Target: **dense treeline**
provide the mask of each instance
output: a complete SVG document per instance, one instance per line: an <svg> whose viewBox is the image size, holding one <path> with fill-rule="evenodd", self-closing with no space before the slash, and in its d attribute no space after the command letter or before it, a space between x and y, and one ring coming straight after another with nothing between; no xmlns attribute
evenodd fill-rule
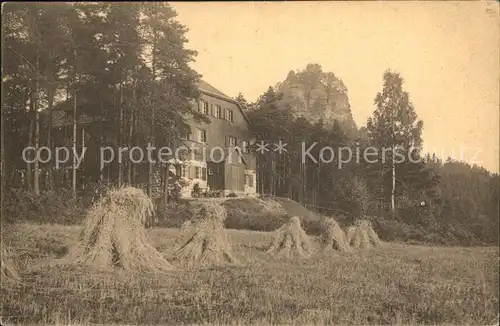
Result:
<svg viewBox="0 0 500 326"><path fill-rule="evenodd" d="M133 164L126 159L100 169L98 148L103 146L126 147L153 145L175 148L187 127L183 120L188 116L204 119L190 104L199 96L196 83L200 77L189 65L197 54L186 48L186 28L176 21L176 14L168 4L162 3L36 4L11 3L3 6L2 115L2 189L22 188L14 195L7 191L7 206L2 199L2 208L17 218L56 214L68 211L75 205L76 191L86 178L97 180L106 178L114 185L147 183L150 194L156 173L164 177L165 166L149 164ZM387 72L383 77L384 85L380 93L374 94L376 109L364 128L356 130L350 111L347 86L331 72L324 72L318 64L308 64L305 70L291 71L284 82L270 88L254 103L248 103L242 94L236 98L247 112L258 142L270 143L268 152L257 153L258 193L287 197L318 207L348 223L357 218L371 216L384 238L462 244L495 243L498 239L498 177L481 168L450 160L444 163L420 152L422 123L403 86L403 80L397 73ZM73 161L69 160L61 169L55 169L53 163L23 162L22 151L28 146L53 149L57 146L75 147L79 153L84 144L89 148L81 169L72 169ZM369 148L377 148L376 164L362 154ZM397 161L396 153L416 159L426 157L427 161ZM59 184L61 170L68 174L65 184ZM286 151L275 151L275 144L286 143ZM386 159L382 160L382 149L388 149ZM74 219L75 214L68 214L67 221ZM73 189L68 194L60 189Z"/></svg>
<svg viewBox="0 0 500 326"><path fill-rule="evenodd" d="M237 98L246 107L260 141L270 144L269 150L258 156L259 192L277 196L289 197L301 202L317 206L325 213L331 213L348 223L357 218L368 216L373 219L385 238L455 244L497 243L498 239L498 198L499 176L479 167L449 159L444 163L433 154L421 153L419 149L422 145L421 132L424 123L419 120L408 93L403 90L403 79L397 73L388 72L383 76L384 84L383 90L375 96L376 108L373 115L354 139L348 125L337 122L329 125L320 120L315 122L295 114L294 110L282 105L282 94L271 87L254 103L248 104L242 95ZM280 154L272 149L280 140L287 145L287 152ZM305 79L300 74L308 74L309 80L311 71L307 69L294 74L299 81ZM301 156L313 143L317 144L304 161ZM322 154L325 161L321 161L321 148L331 147ZM375 151L369 160L362 154ZM331 160L331 151L335 156ZM353 154L349 160L349 152Z"/></svg>
<svg viewBox="0 0 500 326"><path fill-rule="evenodd" d="M129 160L115 160L105 173L99 169L99 146L127 147L140 146L146 149L146 144L175 147L181 134L186 132L185 117L203 118L189 103L199 96L196 84L200 76L188 66L197 53L185 48L187 29L175 20L176 14L166 3L105 3L93 4L77 3L39 4L10 3L3 7L3 81L3 147L2 164L4 179L9 185L20 184L38 196L41 190L49 190L60 185L54 183L54 174L61 172L55 169L53 161L46 165L37 162L25 163L22 159L22 152L28 145L38 149L45 146L53 151L56 146L73 146L79 154L83 145L88 147L83 168L73 169L72 159L64 167L75 192L84 179L100 179L105 174L115 184L137 184L137 176L148 175L147 184L151 184L155 169L150 165L129 164Z"/></svg>

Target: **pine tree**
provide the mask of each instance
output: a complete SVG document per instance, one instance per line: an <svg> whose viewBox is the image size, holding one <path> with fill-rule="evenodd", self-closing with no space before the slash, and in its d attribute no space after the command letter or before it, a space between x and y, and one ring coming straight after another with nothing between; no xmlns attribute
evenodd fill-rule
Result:
<svg viewBox="0 0 500 326"><path fill-rule="evenodd" d="M197 120L210 121L196 110L192 103L198 99L199 93L196 84L200 76L188 64L194 60L196 52L186 48L187 39L186 37L187 29L175 20L177 14L168 4L160 3L142 3L141 11L145 18L142 23L142 33L145 44L148 49L147 55L151 61L150 69L151 73L151 86L149 94L150 104L149 129L150 135L149 140L153 146L177 146L180 142L180 137L188 128L185 122L186 117L192 117ZM151 194L152 178L154 171L154 164L150 163L149 170L148 193Z"/></svg>

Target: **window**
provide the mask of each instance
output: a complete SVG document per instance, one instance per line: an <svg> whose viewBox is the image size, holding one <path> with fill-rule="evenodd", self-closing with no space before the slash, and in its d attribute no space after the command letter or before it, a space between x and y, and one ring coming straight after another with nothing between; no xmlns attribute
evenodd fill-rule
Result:
<svg viewBox="0 0 500 326"><path fill-rule="evenodd" d="M231 136L227 136L227 147L236 147L236 138Z"/></svg>
<svg viewBox="0 0 500 326"><path fill-rule="evenodd" d="M192 140L192 134L191 130L188 130L185 135L184 138L184 139L188 140Z"/></svg>
<svg viewBox="0 0 500 326"><path fill-rule="evenodd" d="M197 134L197 138L196 140L200 142L205 143L207 139L206 138L206 132L205 130L197 129L198 135Z"/></svg>
<svg viewBox="0 0 500 326"><path fill-rule="evenodd" d="M207 168L202 168L201 170L202 176L202 180L205 181L207 180Z"/></svg>
<svg viewBox="0 0 500 326"><path fill-rule="evenodd" d="M201 177L201 168L199 167L195 167L195 179L200 179Z"/></svg>
<svg viewBox="0 0 500 326"><path fill-rule="evenodd" d="M224 118L229 121L231 122L235 121L233 119L233 114L232 110L228 109L225 109L225 116Z"/></svg>
<svg viewBox="0 0 500 326"><path fill-rule="evenodd" d="M249 152L248 143L247 141L242 141L242 150L244 153L248 153Z"/></svg>
<svg viewBox="0 0 500 326"><path fill-rule="evenodd" d="M202 148L197 148L197 145L196 147L192 149L192 156L191 156L194 160L199 161L203 161L204 159L204 153Z"/></svg>
<svg viewBox="0 0 500 326"><path fill-rule="evenodd" d="M208 114L208 103L204 101L200 101L199 104L199 112L205 114L209 115Z"/></svg>
<svg viewBox="0 0 500 326"><path fill-rule="evenodd" d="M216 105L215 104L216 117L218 118L222 118L222 108L220 106Z"/></svg>
<svg viewBox="0 0 500 326"><path fill-rule="evenodd" d="M182 175L183 177L187 177L188 179L189 175L189 166L185 165L182 165L181 167Z"/></svg>

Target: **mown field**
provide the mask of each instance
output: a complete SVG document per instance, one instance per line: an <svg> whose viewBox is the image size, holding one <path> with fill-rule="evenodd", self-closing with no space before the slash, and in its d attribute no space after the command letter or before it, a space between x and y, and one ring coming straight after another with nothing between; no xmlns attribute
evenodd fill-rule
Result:
<svg viewBox="0 0 500 326"><path fill-rule="evenodd" d="M498 248L425 247L390 243L381 248L349 253L318 253L309 258L290 260L275 260L262 250L272 241L273 234L268 232L228 230L235 254L245 266L195 271L180 271L159 275L125 273L119 270L103 272L78 268L64 268L51 266L51 261L65 254L68 246L78 239L79 226L16 224L4 226L2 232L4 244L11 248L10 254L23 278L21 284L8 284L2 281L2 323L111 324L317 324L412 324L489 325L497 317L499 292L498 267ZM179 234L179 229L156 228L147 231L152 243L162 252L167 252L174 244Z"/></svg>

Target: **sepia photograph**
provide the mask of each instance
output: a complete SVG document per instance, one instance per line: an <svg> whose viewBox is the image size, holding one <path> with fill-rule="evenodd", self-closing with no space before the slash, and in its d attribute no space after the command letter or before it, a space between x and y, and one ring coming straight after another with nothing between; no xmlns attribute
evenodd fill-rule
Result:
<svg viewBox="0 0 500 326"><path fill-rule="evenodd" d="M500 52L500 2L486 1L441 1L41 2L3 2L1 8L1 225L0 325L499 325Z"/></svg>

